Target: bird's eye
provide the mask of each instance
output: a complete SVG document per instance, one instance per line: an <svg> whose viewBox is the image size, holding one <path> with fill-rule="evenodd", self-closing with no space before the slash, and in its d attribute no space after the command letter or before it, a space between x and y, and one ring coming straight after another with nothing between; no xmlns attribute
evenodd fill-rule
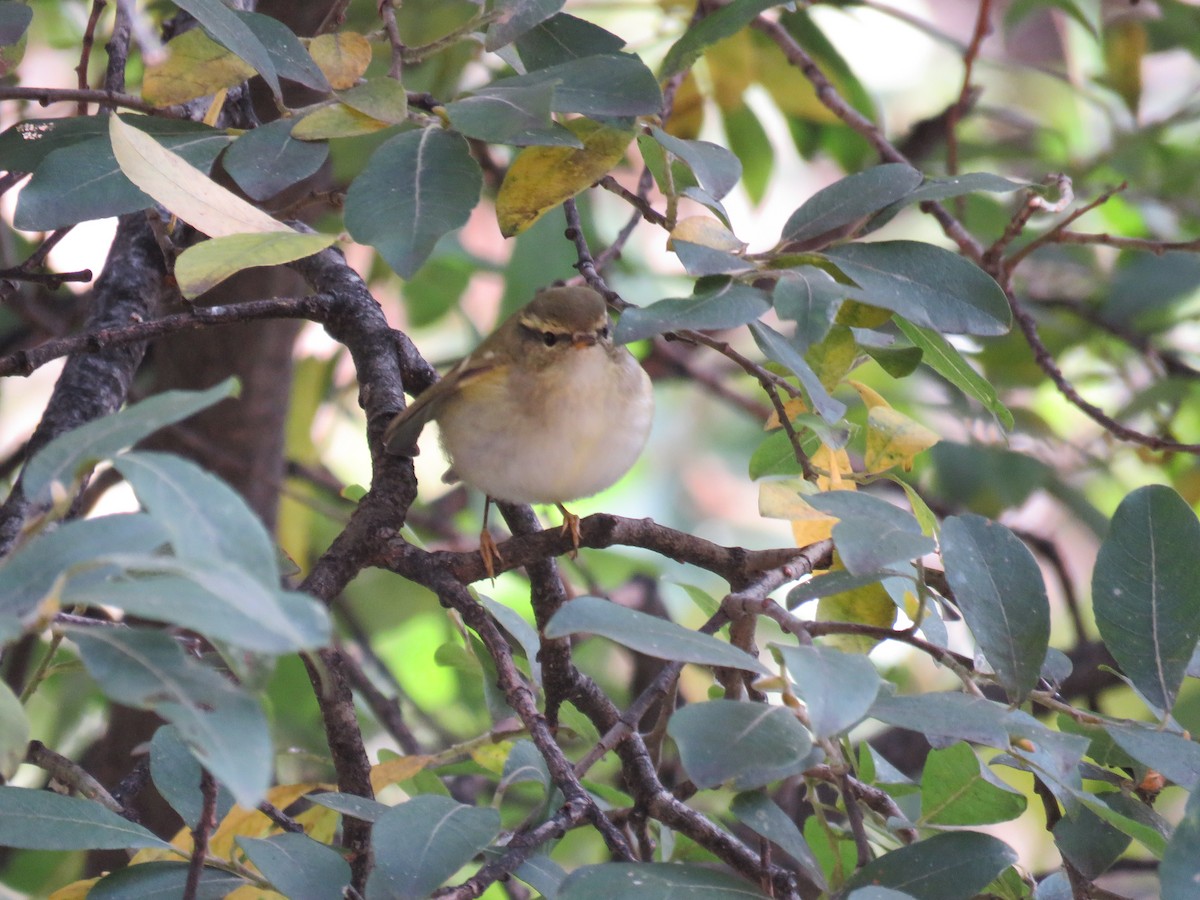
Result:
<svg viewBox="0 0 1200 900"><path fill-rule="evenodd" d="M543 342L548 347L553 347L557 342L559 337L555 332L545 331L542 335Z"/></svg>
<svg viewBox="0 0 1200 900"><path fill-rule="evenodd" d="M608 339L610 333L610 329L607 325L600 328L597 333L600 339L604 340Z"/></svg>

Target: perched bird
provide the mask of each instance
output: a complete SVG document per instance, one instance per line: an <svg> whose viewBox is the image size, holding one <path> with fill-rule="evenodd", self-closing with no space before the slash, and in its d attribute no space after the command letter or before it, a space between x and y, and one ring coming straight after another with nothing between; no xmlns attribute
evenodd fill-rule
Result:
<svg viewBox="0 0 1200 900"><path fill-rule="evenodd" d="M442 444L453 465L445 480L460 480L486 493L481 553L490 577L499 554L487 530L487 512L491 500L519 503L555 503L578 549L580 520L562 506L565 502L589 496L614 484L633 464L646 443L654 408L650 379L626 348L613 345L611 323L603 296L588 287L549 287L538 292L531 302L507 319L476 349L391 421L385 434L386 449L400 455L415 455L417 438L427 421L438 420Z"/></svg>

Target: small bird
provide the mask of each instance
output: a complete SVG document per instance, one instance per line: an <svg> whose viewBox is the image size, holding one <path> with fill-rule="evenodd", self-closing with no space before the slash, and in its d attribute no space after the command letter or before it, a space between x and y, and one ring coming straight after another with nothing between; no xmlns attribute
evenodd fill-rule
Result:
<svg viewBox="0 0 1200 900"><path fill-rule="evenodd" d="M562 503L590 496L612 485L632 466L647 441L654 407L650 379L626 348L613 345L611 323L603 296L587 286L541 289L529 303L503 322L482 344L392 420L385 433L386 449L399 455L416 455L416 442L426 422L438 420L442 445L453 466L443 480L461 480L486 494L481 553L489 578L494 575L494 561L501 558L487 530L487 512L492 500L523 504L554 503L559 507L577 550L580 538L578 517L567 511Z"/></svg>

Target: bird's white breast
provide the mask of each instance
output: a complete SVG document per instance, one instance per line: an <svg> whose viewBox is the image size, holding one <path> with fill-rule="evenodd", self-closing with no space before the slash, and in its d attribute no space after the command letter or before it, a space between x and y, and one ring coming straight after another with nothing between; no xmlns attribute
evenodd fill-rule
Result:
<svg viewBox="0 0 1200 900"><path fill-rule="evenodd" d="M492 400L481 415L470 415L463 406L478 408L477 404L451 404L439 417L443 444L459 478L496 499L522 503L560 503L595 494L616 482L632 465L644 446L650 429L653 407L649 378L629 353L623 350L613 356L600 345L570 350L551 378L511 368L506 385L502 379L481 388ZM533 379L539 379L539 401L532 402ZM508 402L505 397L523 397L522 402Z"/></svg>

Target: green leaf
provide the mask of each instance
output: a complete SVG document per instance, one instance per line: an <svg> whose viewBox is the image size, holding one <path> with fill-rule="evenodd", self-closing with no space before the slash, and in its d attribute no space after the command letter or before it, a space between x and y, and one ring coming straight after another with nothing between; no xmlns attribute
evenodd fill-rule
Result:
<svg viewBox="0 0 1200 900"><path fill-rule="evenodd" d="M809 506L839 518L833 530L833 540L846 570L855 575L865 575L886 571L895 564L908 562L936 549L936 542L922 532L920 525L912 514L877 497L859 491L829 491L804 498Z"/></svg>
<svg viewBox="0 0 1200 900"><path fill-rule="evenodd" d="M31 734L29 720L20 701L7 685L0 681L0 779L10 780L24 760Z"/></svg>
<svg viewBox="0 0 1200 900"><path fill-rule="evenodd" d="M51 230L85 221L135 212L153 206L154 200L130 181L117 163L107 131L109 120L104 116L105 130L88 140L77 141L78 134L69 129L54 129L51 134L60 134L66 145L50 152L21 191L14 216L14 226L23 230ZM216 157L232 140L226 133L188 122L189 127L166 129L157 124L143 129L163 146L203 172L209 171ZM136 122L139 130L148 123L161 121L147 116L121 116L121 122ZM51 138L51 144L61 143Z"/></svg>
<svg viewBox="0 0 1200 900"><path fill-rule="evenodd" d="M733 798L729 811L742 823L786 852L795 860L818 887L825 888L824 875L819 864L792 818L765 794L759 790L739 794Z"/></svg>
<svg viewBox="0 0 1200 900"><path fill-rule="evenodd" d="M276 655L321 647L329 642L331 625L325 608L308 595L269 589L239 568L218 561L183 560L172 557L122 554L100 560L129 570L125 580L89 581L77 586L72 580L63 589L63 602L72 605L111 605L143 618L183 627L246 650Z"/></svg>
<svg viewBox="0 0 1200 900"><path fill-rule="evenodd" d="M974 515L948 517L942 525L941 542L947 577L954 592L955 599L984 655L1013 703L1019 704L1037 683L1049 644L1050 630L1050 608L1040 568L1026 546L1005 526Z"/></svg>
<svg viewBox="0 0 1200 900"><path fill-rule="evenodd" d="M876 699L881 685L881 680L872 662L866 656L846 653L831 647L774 645L774 649L781 655L796 693L806 704L810 729L817 738L828 738L847 731L865 717Z"/></svg>
<svg viewBox="0 0 1200 900"><path fill-rule="evenodd" d="M407 92L400 82L390 77L377 77L368 79L343 92L339 93L338 97L343 104L374 119L390 124L404 124L407 119Z"/></svg>
<svg viewBox="0 0 1200 900"><path fill-rule="evenodd" d="M926 759L921 782L921 817L917 825L949 826L989 824L1008 821L1020 815L1026 808L1025 796L1002 782L981 764L974 751L966 743L958 743L941 750L932 750Z"/></svg>
<svg viewBox="0 0 1200 900"><path fill-rule="evenodd" d="M346 194L345 224L356 241L375 246L391 267L404 278L409 278L421 267L442 235L464 224L478 200L482 182L481 174L463 137L436 127L398 134L378 148Z"/></svg>
<svg viewBox="0 0 1200 900"><path fill-rule="evenodd" d="M771 307L765 294L757 289L735 282L723 281L715 285L697 283L697 293L691 297L665 299L640 308L629 308L622 313L616 327L614 341L620 344L641 340L669 331L681 329L710 330L731 328L755 320Z"/></svg>
<svg viewBox="0 0 1200 900"><path fill-rule="evenodd" d="M776 312L782 318L796 321L797 325L794 342L802 349L823 339L832 325L835 314L843 299L861 297L862 292L854 286L841 284L824 270L814 266L801 266L783 273L776 283L773 299Z"/></svg>
<svg viewBox="0 0 1200 900"><path fill-rule="evenodd" d="M870 572L864 575L857 575L845 570L835 570L799 584L789 592L786 602L788 609L792 609L806 602L854 590L877 582L893 573L889 571Z"/></svg>
<svg viewBox="0 0 1200 900"><path fill-rule="evenodd" d="M750 330L760 350L769 358L793 372L799 380L811 405L826 423L835 424L842 419L846 411L845 404L833 398L805 358L783 336L764 323L755 321L750 323Z"/></svg>
<svg viewBox="0 0 1200 900"><path fill-rule="evenodd" d="M709 635L702 634L666 620L630 609L599 598L577 597L561 607L546 625L544 633L547 638L560 638L581 632L602 636L649 656L662 659L733 668L765 674L772 674L769 669L744 651Z"/></svg>
<svg viewBox="0 0 1200 900"><path fill-rule="evenodd" d="M266 719L258 703L212 669L186 656L175 641L165 633L133 629L73 628L68 633L79 648L85 666L107 696L119 703L155 712L177 728L182 739L206 768L227 786L242 807L254 808L264 797L271 780L273 750Z"/></svg>
<svg viewBox="0 0 1200 900"><path fill-rule="evenodd" d="M188 862L152 861L117 870L101 879L87 894L88 900L161 900L184 896L189 867ZM249 884L246 880L220 869L205 867L201 872L195 900L222 900L234 891Z"/></svg>
<svg viewBox="0 0 1200 900"><path fill-rule="evenodd" d="M686 164L695 177L697 184L716 201L727 195L740 181L742 174L742 162L728 149L710 142L695 140L686 140L672 136L657 126L651 126L651 135L668 152Z"/></svg>
<svg viewBox="0 0 1200 900"><path fill-rule="evenodd" d="M850 878L847 886L854 887L873 885L895 888L919 900L961 900L974 895L985 887L1005 869L1017 862L1017 854L1005 842L986 834L965 831L938 834L914 844L891 851L867 864Z"/></svg>
<svg viewBox="0 0 1200 900"><path fill-rule="evenodd" d="M93 115L67 118L43 119L30 119L17 123L0 134L0 158L12 172L33 172L49 154L55 151L90 140L107 136L109 127L108 116ZM136 121L139 128L174 149L179 150L180 145L191 147L197 139L207 140L211 145L212 160L231 141L228 135L207 125L191 121L125 114L121 119Z"/></svg>
<svg viewBox="0 0 1200 900"><path fill-rule="evenodd" d="M7 46L15 44L25 33L33 17L32 9L24 3L18 2L2 2L0 6L0 46Z"/></svg>
<svg viewBox="0 0 1200 900"><path fill-rule="evenodd" d="M814 753L811 735L787 708L745 701L716 700L686 705L671 716L667 731L677 745L683 766L691 780L700 788L713 788L724 785L736 790L749 790L802 772L821 756L820 750Z"/></svg>
<svg viewBox="0 0 1200 900"><path fill-rule="evenodd" d="M1007 333L1012 317L1004 293L992 279L976 266L951 252L933 245L909 241L889 241L843 245L826 250L823 254L864 291L866 303L896 312L918 325L941 332L993 336Z"/></svg>
<svg viewBox="0 0 1200 900"><path fill-rule="evenodd" d="M194 299L240 271L255 267L280 265L310 256L332 245L337 239L335 235L289 232L282 232L237 234L212 238L189 247L176 259L175 274L181 292L185 298Z"/></svg>
<svg viewBox="0 0 1200 900"><path fill-rule="evenodd" d="M141 826L127 820L96 802L77 797L69 797L52 792L0 785L0 845L20 849L49 850L78 850L144 848L164 849L169 845Z"/></svg>
<svg viewBox="0 0 1200 900"><path fill-rule="evenodd" d="M202 814L204 799L200 789L202 769L199 763L183 741L177 729L170 725L163 725L157 729L150 743L149 759L151 777L158 792L189 827L195 827ZM217 783L216 815L219 822L234 805L233 797L223 784Z"/></svg>
<svg viewBox="0 0 1200 900"><path fill-rule="evenodd" d="M850 175L815 193L790 215L782 230L781 241L788 243L801 243L818 247L852 235L876 212L912 192L921 182L922 174L910 166L900 163L889 163Z"/></svg>
<svg viewBox="0 0 1200 900"><path fill-rule="evenodd" d="M226 5L217 0L177 0L176 5L194 16L212 38L249 64L264 78L277 100L282 100L281 89L276 68L269 52L253 29Z"/></svg>
<svg viewBox="0 0 1200 900"><path fill-rule="evenodd" d="M497 810L462 805L446 797L423 795L391 808L377 820L372 831L372 842L375 849L376 865L368 880L366 891L366 900L422 900L493 840L500 830L500 815Z"/></svg>
<svg viewBox="0 0 1200 900"><path fill-rule="evenodd" d="M342 896L351 876L350 866L342 856L331 847L300 833L284 833L262 840L239 835L235 841L275 890L292 900L324 900Z"/></svg>
<svg viewBox="0 0 1200 900"><path fill-rule="evenodd" d="M516 47L527 71L534 71L575 59L598 55L610 55L619 51L626 45L624 39L590 22L565 13L559 13L536 25L517 38Z"/></svg>
<svg viewBox="0 0 1200 900"><path fill-rule="evenodd" d="M1183 816L1165 850L1159 870L1161 893L1162 900L1190 900L1195 897L1197 884L1200 884L1200 792L1194 792L1188 799Z"/></svg>
<svg viewBox="0 0 1200 900"><path fill-rule="evenodd" d="M927 736L969 741L1003 749L1008 748L1007 707L993 701L960 693L933 693L911 696L892 696L881 692L870 711L869 716L884 723L909 730L924 732Z"/></svg>
<svg viewBox="0 0 1200 900"><path fill-rule="evenodd" d="M321 69L296 34L280 20L265 14L234 9L235 14L263 45L279 77L304 85L319 93L329 93L332 88Z"/></svg>
<svg viewBox="0 0 1200 900"><path fill-rule="evenodd" d="M528 86L484 88L463 99L446 104L445 110L454 128L465 136L496 143L507 143L519 146L545 145L550 146L559 145L582 148L583 142L569 130L552 121L551 110L556 84L547 82Z"/></svg>
<svg viewBox="0 0 1200 900"><path fill-rule="evenodd" d="M50 442L29 461L22 474L23 485L27 497L33 502L40 502L55 482L66 487L101 460L108 458L163 427L181 421L227 397L236 396L237 382L232 377L207 390L198 392L178 391L163 392L131 406L120 412L85 424L61 435Z"/></svg>
<svg viewBox="0 0 1200 900"><path fill-rule="evenodd" d="M525 654L530 670L530 674L536 684L541 684L541 668L539 658L541 645L538 633L519 613L509 607L485 597L481 600L485 607L505 630L517 640Z"/></svg>
<svg viewBox="0 0 1200 900"><path fill-rule="evenodd" d="M22 617L32 612L43 599L47 598L58 580L65 576L80 585L105 579L116 571L113 566L87 565L98 557L121 552L151 552L167 543L168 534L157 521L141 512L66 522L51 532L43 534L21 546L10 556L0 562L0 613Z"/></svg>
<svg viewBox="0 0 1200 900"><path fill-rule="evenodd" d="M1200 785L1200 744L1178 734L1130 725L1108 724L1103 729L1109 734L1119 747L1140 763L1159 772L1173 782L1192 792Z"/></svg>
<svg viewBox="0 0 1200 900"><path fill-rule="evenodd" d="M923 353L922 361L968 396L978 400L1007 431L1013 428L1013 415L1000 399L994 387L976 371L951 343L936 331L919 327L901 318L895 318L895 322L900 331Z"/></svg>
<svg viewBox="0 0 1200 900"><path fill-rule="evenodd" d="M529 30L557 13L564 4L565 0L498 0L494 4L494 13L496 17L488 27L484 48L489 51L494 51L509 44Z"/></svg>
<svg viewBox="0 0 1200 900"><path fill-rule="evenodd" d="M254 200L263 201L311 176L319 170L329 155L329 147L326 143L301 141L290 137L294 119L281 119L245 132L227 149L222 159L224 169L243 191Z"/></svg>
<svg viewBox="0 0 1200 900"><path fill-rule="evenodd" d="M729 4L704 17L688 28L680 39L669 48L662 64L660 77L664 80L691 67L705 50L713 44L738 32L760 13L779 4L777 0L735 0Z"/></svg>
<svg viewBox="0 0 1200 900"><path fill-rule="evenodd" d="M1200 557L1200 522L1186 502L1168 486L1152 485L1131 492L1119 505L1113 517L1110 531L1100 548L1093 572L1092 592L1096 621L1102 638L1123 671L1151 704L1169 713L1200 635L1200 580L1195 579L1195 560Z"/></svg>
<svg viewBox="0 0 1200 900"><path fill-rule="evenodd" d="M645 863L604 863L582 866L574 871L561 883L556 900L689 900L763 900L764 896L747 882L720 870L691 864Z"/></svg>
<svg viewBox="0 0 1200 900"><path fill-rule="evenodd" d="M1065 858L1089 880L1095 879L1109 869L1131 843L1131 837L1123 833L1086 807L1077 810L1073 817L1063 816L1052 830L1056 847Z"/></svg>
<svg viewBox="0 0 1200 900"><path fill-rule="evenodd" d="M730 148L743 164L744 171L742 184L754 205L761 204L766 195L775 164L775 150L768 135L759 118L749 104L741 104L734 110L722 110L724 129Z"/></svg>
<svg viewBox="0 0 1200 900"><path fill-rule="evenodd" d="M307 794L308 800L339 812L367 822L377 822L391 807L377 801L351 794L334 792Z"/></svg>
<svg viewBox="0 0 1200 900"><path fill-rule="evenodd" d="M491 89L523 88L551 84L555 86L552 111L562 113L576 113L597 118L651 115L660 111L662 100L658 82L638 56L624 53L611 53L570 60L525 74L492 82Z"/></svg>

